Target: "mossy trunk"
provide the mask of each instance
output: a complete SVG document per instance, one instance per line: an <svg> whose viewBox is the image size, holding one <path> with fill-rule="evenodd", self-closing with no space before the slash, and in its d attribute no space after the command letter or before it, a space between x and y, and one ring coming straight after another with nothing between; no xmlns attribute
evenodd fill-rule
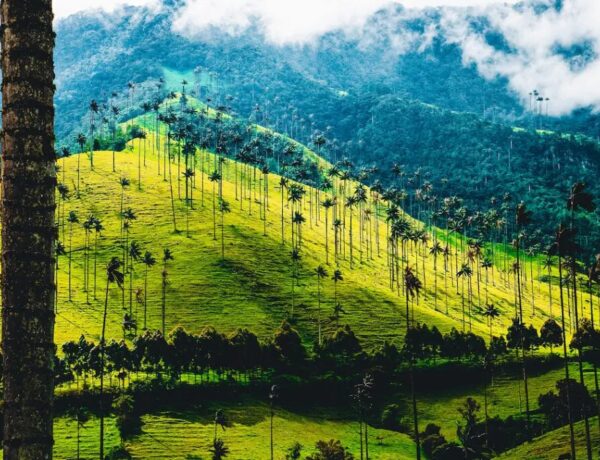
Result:
<svg viewBox="0 0 600 460"><path fill-rule="evenodd" d="M54 34L52 28L53 17L51 0L2 0L0 5L3 30L2 41L3 161L2 184L2 332L4 395L4 460L52 459L53 358L55 229L54 224L56 175L55 171L53 85L54 76L53 63Z"/></svg>

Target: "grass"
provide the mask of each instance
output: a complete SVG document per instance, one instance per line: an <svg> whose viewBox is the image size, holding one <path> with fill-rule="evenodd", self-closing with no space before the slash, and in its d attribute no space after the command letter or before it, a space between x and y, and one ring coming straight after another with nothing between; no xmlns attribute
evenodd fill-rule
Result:
<svg viewBox="0 0 600 460"><path fill-rule="evenodd" d="M285 245L281 245L281 194L278 175L269 174L269 201L265 224L258 214L262 199L258 185L252 200L235 200L235 161L228 161L224 166L223 193L232 210L224 218L225 258L221 259L220 222L217 222L217 240L213 239L212 186L207 177L213 161L212 155L205 152L205 173L197 172L193 211L178 199L176 165L171 166L179 233L173 231L169 186L158 173L157 159L152 154L153 135L149 135L146 144L146 166L142 166L141 185L137 180L138 153L144 144L136 140L126 151L116 153L117 172L112 172L112 152L95 152L93 172L84 154L81 159L81 182L80 199L75 196L77 155L59 161L59 177L71 189L71 198L62 204L61 215L75 210L83 221L90 212L102 219L104 230L98 237L97 279L96 298L83 292L84 230L77 224L73 231L73 298L68 302L67 282L68 256L61 256L59 263L59 295L56 339L59 344L83 334L98 337L105 286L103 268L111 256L121 256L120 217L121 177L128 177L132 183L125 192L125 208L131 207L138 216L131 226L129 241L135 240L160 259L164 248L170 248L176 257L168 266L169 278L166 315L167 330L181 324L194 333L211 324L224 332L245 326L265 338L289 315L291 290L290 247L291 229L287 197L284 195ZM387 233L385 221L373 219L372 236L377 224L380 237L380 254L373 248L373 258L366 257L365 245L359 245L358 222L355 211L354 268L350 269L348 232L346 232L346 258L338 263L345 280L339 283L339 299L347 313L340 321L350 325L367 345L375 346L386 340L397 341L403 332L405 300L389 288L385 238ZM330 273L336 268L332 261L326 266L324 211L318 220L313 210L311 219L309 199L315 200L315 194L307 194L302 207L307 221L302 227L303 243L300 286L295 289L298 318L297 327L308 342L315 337L317 310L315 267L324 264ZM415 305L415 318L446 331L453 326L461 327L461 284L448 274L448 315L444 311L445 295L442 257L438 257L438 271L434 276L433 257L422 251L426 256L424 273L422 260L409 244L409 260L425 286ZM504 331L514 313L514 296L511 276L496 270L488 288L489 300L499 308L501 316L494 324L495 331ZM524 311L530 312L529 304L532 296L536 303L536 316L529 318L538 328L548 316L547 284L534 280L532 293L530 281L524 282ZM149 269L148 298L148 328L158 328L160 324L161 267ZM108 337L121 337L122 302L117 287L110 288ZM329 317L333 306L334 283L325 279L322 288L323 318ZM472 320L473 331L486 336L488 330L484 317L475 313ZM143 287L143 267L138 262L134 276L134 289ZM69 225L63 224L60 239L69 250ZM434 277L438 284L438 306L434 308ZM333 232L329 229L330 259L333 255ZM364 255L362 263L358 261L361 247ZM473 277L473 288L476 295L476 273ZM185 230L189 218L189 236ZM481 298L487 289L482 285ZM125 305L130 306L127 292ZM555 288L554 301L559 298ZM184 179L180 183L183 195Z"/></svg>
<svg viewBox="0 0 600 460"><path fill-rule="evenodd" d="M568 425L545 434L531 441L506 452L498 458L503 460L516 459L539 460L555 460L561 455L566 454L570 452L570 438ZM584 422L582 421L575 424L576 449L578 457L585 458L586 452ZM596 417L589 419L592 442L592 450L597 455L600 448L600 438L598 426L598 419Z"/></svg>
<svg viewBox="0 0 600 460"><path fill-rule="evenodd" d="M217 409L223 409L231 425L224 430L218 428L218 434L230 449L230 460L252 460L269 458L270 421L269 408L266 404L255 400L240 400L235 403L224 403L214 402L187 410L164 410L143 416L143 433L125 443L135 459L208 459L210 445L214 435L214 414ZM316 413L297 413L275 407L274 428L274 453L276 459L282 459L290 446L295 442L300 442L304 447L303 452L304 456L313 451L315 443L319 440L339 439L355 456L360 453L357 422L341 418L332 413L321 409ZM406 435L385 430L370 428L370 457L385 460L415 458L414 442ZM54 459L75 459L76 447L76 423L67 418L58 418L55 423L56 446ZM99 423L94 417L81 430L81 448L82 458L93 458L97 455ZM113 418L106 421L107 430L106 446L117 446L119 442Z"/></svg>

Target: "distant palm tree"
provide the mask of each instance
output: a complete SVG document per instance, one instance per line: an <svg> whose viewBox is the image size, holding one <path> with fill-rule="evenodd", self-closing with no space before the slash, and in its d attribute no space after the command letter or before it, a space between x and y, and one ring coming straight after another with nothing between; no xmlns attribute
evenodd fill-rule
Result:
<svg viewBox="0 0 600 460"><path fill-rule="evenodd" d="M96 295L97 279L97 269L98 247L98 238L104 228L102 222L99 218L94 218L93 228L95 232L94 239L94 274L93 293L93 297L95 301L97 299Z"/></svg>
<svg viewBox="0 0 600 460"><path fill-rule="evenodd" d="M223 261L225 258L225 254L224 233L224 215L231 212L231 209L229 203L223 199L220 199L220 203L221 223L221 257Z"/></svg>
<svg viewBox="0 0 600 460"><path fill-rule="evenodd" d="M410 299L415 297L419 292L422 286L421 282L415 275L410 267L406 266L404 274L405 297L406 301L407 334L411 327L409 308ZM421 459L420 437L418 423L418 413L416 395L416 391L414 379L414 352L410 352L410 378L412 402L413 416L414 434L417 450L416 454L417 460Z"/></svg>
<svg viewBox="0 0 600 460"><path fill-rule="evenodd" d="M334 204L334 200L327 198L322 203L322 205L325 210L325 238L326 260L326 264L329 265L329 244L328 240L329 220L329 210Z"/></svg>
<svg viewBox="0 0 600 460"><path fill-rule="evenodd" d="M284 215L284 199L285 195L284 191L288 188L289 183L288 179L282 176L279 183L280 190L281 196L281 231L282 245L285 244L285 236Z"/></svg>
<svg viewBox="0 0 600 460"><path fill-rule="evenodd" d="M141 261L142 255L142 251L140 245L135 241L131 241L128 251L129 263L129 311L132 316L133 306L133 282L135 270L135 262Z"/></svg>
<svg viewBox="0 0 600 460"><path fill-rule="evenodd" d="M318 310L318 344L320 345L322 344L321 323L321 280L329 275L326 270L321 264L315 270L317 278L317 288Z"/></svg>
<svg viewBox="0 0 600 460"><path fill-rule="evenodd" d="M77 136L76 141L80 148L80 152L78 156L77 157L77 193L76 195L78 199L80 196L80 166L81 154L83 154L84 149L86 142L87 144L87 139L83 133L79 133Z"/></svg>
<svg viewBox="0 0 600 460"><path fill-rule="evenodd" d="M145 267L144 280L144 329L146 329L147 323L147 310L148 288L148 270L156 264L156 260L150 252L146 251L143 256L142 261Z"/></svg>
<svg viewBox="0 0 600 460"><path fill-rule="evenodd" d="M89 108L90 108L90 135L91 139L90 146L90 169L93 170L94 168L93 155L94 157L94 146L95 140L94 136L95 126L95 117L99 111L99 105L95 100L91 100Z"/></svg>
<svg viewBox="0 0 600 460"><path fill-rule="evenodd" d="M221 179L221 175L216 171L214 171L210 174L209 179L212 183L212 192L213 214L213 240L217 240L216 208L216 185Z"/></svg>
<svg viewBox="0 0 600 460"><path fill-rule="evenodd" d="M274 460L274 414L275 416L274 409L274 403L278 396L278 389L277 385L272 385L269 394L270 416L270 460Z"/></svg>
<svg viewBox="0 0 600 460"><path fill-rule="evenodd" d="M487 319L489 327L490 344L491 344L493 335L492 336L493 330L492 331L493 326L493 321L500 316L500 312L495 306L491 304L487 304L483 314Z"/></svg>
<svg viewBox="0 0 600 460"><path fill-rule="evenodd" d="M437 261L438 255L443 253L443 249L439 242L435 241L429 251L433 256L434 260L434 309L437 310L438 289L437 288Z"/></svg>
<svg viewBox="0 0 600 460"><path fill-rule="evenodd" d="M109 288L111 284L116 284L119 288L123 289L124 276L121 271L120 273L121 263L117 257L113 257L108 264L106 270L107 281L106 286L101 337L100 340L100 393L99 401L100 411L100 458L104 458L104 410L103 406L104 392L105 349L105 340L109 293Z"/></svg>
<svg viewBox="0 0 600 460"><path fill-rule="evenodd" d="M74 211L70 211L68 216L69 228L69 265L68 272L69 270L68 285L68 298L69 302L72 301L72 252L73 254L72 242L73 224L79 223L79 219L77 213Z"/></svg>
<svg viewBox="0 0 600 460"><path fill-rule="evenodd" d="M165 337L166 326L165 328L166 318L166 290L168 282L168 278L167 265L168 261L173 260L174 258L169 248L165 248L163 252L163 256L162 287L162 306L161 310L162 322L162 332Z"/></svg>
<svg viewBox="0 0 600 460"><path fill-rule="evenodd" d="M298 272L298 266L301 259L301 256L298 249L294 248L291 252L292 266L291 275L291 309L290 318L294 318L295 295L294 297L295 292L294 287L297 282Z"/></svg>

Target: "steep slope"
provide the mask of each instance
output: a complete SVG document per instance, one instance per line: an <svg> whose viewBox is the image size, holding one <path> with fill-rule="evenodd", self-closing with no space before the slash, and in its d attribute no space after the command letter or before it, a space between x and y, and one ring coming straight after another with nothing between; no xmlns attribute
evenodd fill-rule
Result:
<svg viewBox="0 0 600 460"><path fill-rule="evenodd" d="M174 204L172 209L169 182L157 171L166 164L152 155L153 135L149 133L145 143L140 140L132 141L125 151L116 153L116 172L112 172L112 153L95 151L92 171L86 155L75 155L59 161L61 179L71 190L71 198L60 203L60 238L68 252L71 247L70 224L66 221L69 211L76 211L82 223L90 213L101 219L104 229L98 235L95 258L95 231L88 232L89 290L84 293L85 231L80 224L72 225L72 301L68 301L68 254L59 258L59 288L57 344L85 333L93 337L99 335L105 287L104 267L112 256L122 257L122 244L136 240L144 251L151 251L159 263L148 270L148 291L144 293L144 266L139 261L133 264L133 278L126 276L124 291L109 285L109 316L108 337L120 337L123 313L130 309L130 298L140 329L143 325L143 297L147 299L147 328L161 328L162 252L167 247L174 253L174 260L167 263L168 281L166 289L166 330L180 324L194 332L210 324L225 332L244 326L264 337L269 336L277 325L290 314L292 302L291 213L288 191L279 189L279 176L268 174L268 207L265 221L261 218L264 200L263 176L252 168L229 160L223 164L223 199L229 203L230 212L223 215L223 228L217 200L218 184L209 180L215 158L208 152L198 152L192 209L183 202L185 179L177 180L177 163L169 163L173 185ZM342 324L349 324L368 345L399 339L405 328L405 300L402 293L390 288L386 237L388 233L381 204L378 218L373 214L361 233L358 207L353 214L353 264L350 263L349 211L342 245L341 231L339 266L344 279L337 283L337 296L346 313L338 320ZM514 313L514 284L512 275L496 269L487 273L476 265L471 279L472 303L468 299L468 281L456 279L454 263L459 264L457 256L451 256L445 272L441 255L436 262L426 246L410 242L406 247L407 259L423 283L422 293L410 303L415 320L437 326L444 331L455 325L458 329L471 311L472 330L484 336L488 331L485 318L480 314L485 296L501 310L501 316L493 325L496 331L505 329ZM306 341L316 338L318 316L322 318L325 330L331 330L337 322L327 319L333 314L335 283L330 279L334 268L334 232L331 211L326 234L323 209L317 210L317 191L305 186L307 192L301 204L306 221L302 226L301 259L298 266L299 284L293 288L297 326ZM536 267L532 279L522 281L527 315L532 311L530 301L535 300L535 317L527 318L539 327L549 314L548 284L538 281L539 271ZM123 189L120 184L121 177L128 177L132 184L123 191L124 209L131 208L138 217L130 223L129 236L121 235L120 201ZM321 310L319 314L318 287L315 267L324 265L329 273L321 282ZM78 163L80 167L80 198L76 195ZM282 204L285 244L281 244ZM255 178L252 194L247 188L251 178ZM335 186L338 194L343 181L335 179ZM329 266L326 262L326 239L329 244ZM179 232L173 231L173 209ZM245 184L244 200L238 199L241 195L241 184ZM225 258L221 257L223 235ZM554 316L559 312L558 306L553 305ZM94 270L97 275L94 297ZM327 195L320 191L319 201ZM375 236L379 234L379 252Z"/></svg>

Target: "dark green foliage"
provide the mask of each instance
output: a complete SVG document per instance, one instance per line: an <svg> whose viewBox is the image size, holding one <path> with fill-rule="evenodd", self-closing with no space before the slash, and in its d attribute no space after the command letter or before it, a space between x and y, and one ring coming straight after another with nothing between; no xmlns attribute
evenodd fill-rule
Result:
<svg viewBox="0 0 600 460"><path fill-rule="evenodd" d="M540 410L544 415L548 424L552 429L567 424L568 420L568 402L570 402L571 412L574 421L581 420L585 414L592 416L596 410L596 406L594 400L590 395L587 388L580 383L572 379L563 379L556 382L556 388L557 392L551 391L545 394L540 395L538 399Z"/></svg>
<svg viewBox="0 0 600 460"><path fill-rule="evenodd" d="M113 408L116 418L116 424L122 441L126 440L136 435L141 433L142 421L138 412L136 411L135 402L131 395L123 393L113 401Z"/></svg>
<svg viewBox="0 0 600 460"><path fill-rule="evenodd" d="M354 459L353 455L344 448L339 440L321 441L316 442L316 452L306 458L306 460L352 460Z"/></svg>

